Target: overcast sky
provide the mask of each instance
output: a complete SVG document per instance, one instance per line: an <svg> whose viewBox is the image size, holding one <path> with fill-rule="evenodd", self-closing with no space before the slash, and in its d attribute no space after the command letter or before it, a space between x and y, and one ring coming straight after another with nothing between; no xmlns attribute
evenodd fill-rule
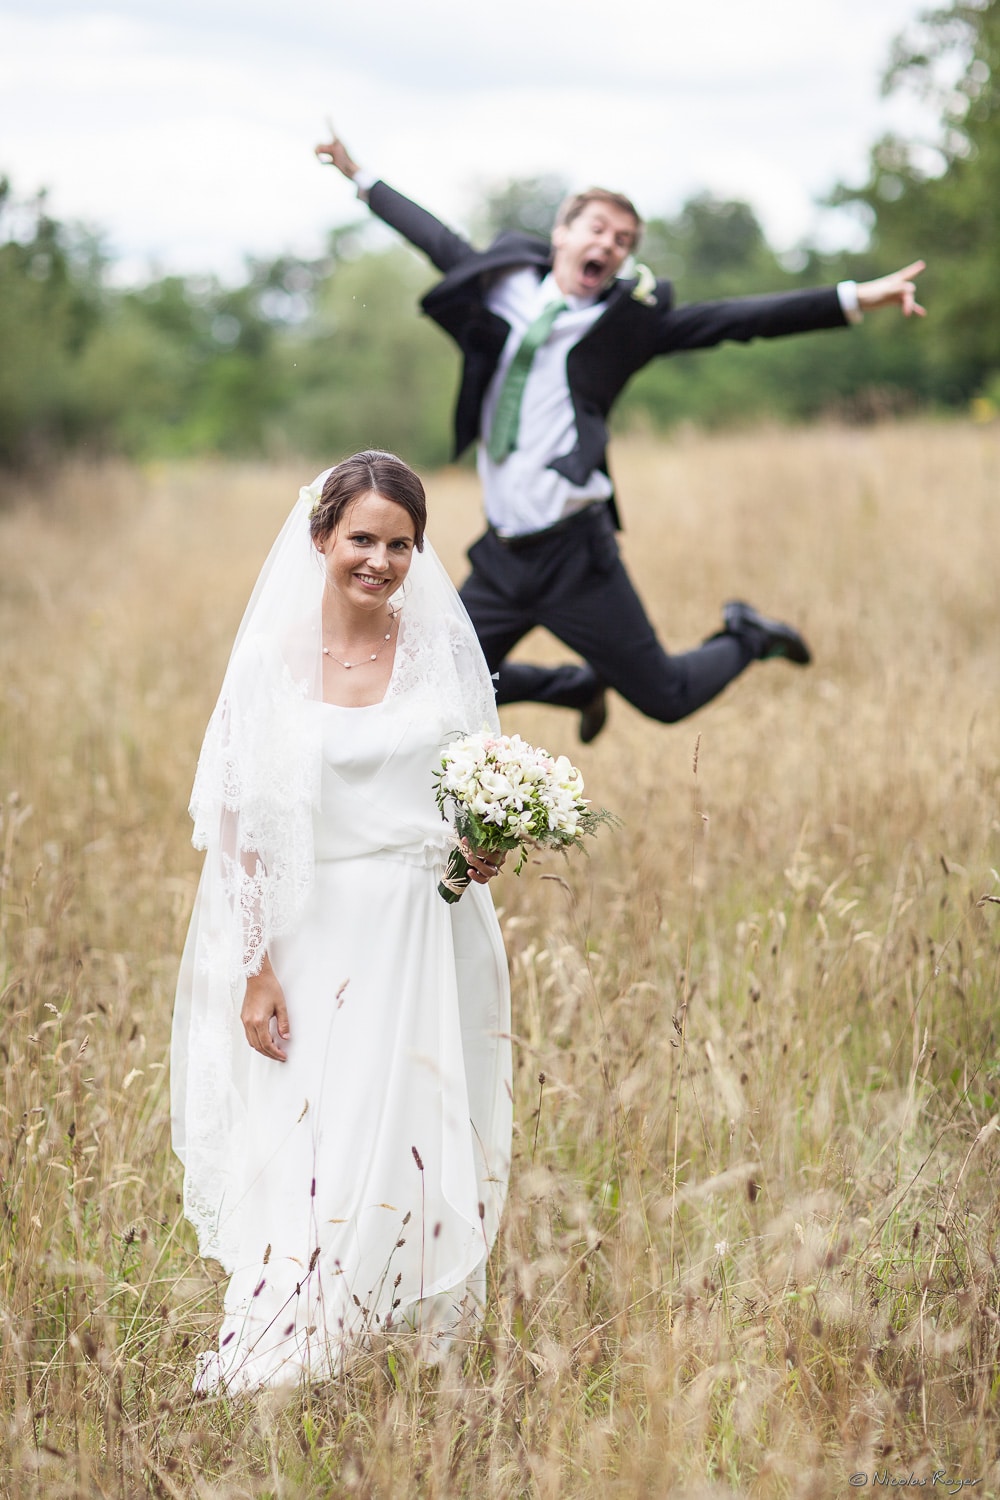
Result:
<svg viewBox="0 0 1000 1500"><path fill-rule="evenodd" d="M244 254L317 253L326 228L358 216L359 208L344 180L311 156L329 115L359 160L460 228L482 180L556 171L577 188L599 182L629 191L645 214L670 213L699 189L750 200L779 250L813 235L833 244L847 227L822 221L813 201L838 179L861 181L871 142L891 124L908 132L920 127L913 106L879 98L879 80L893 38L923 7L910 0L670 0L510 0L488 5L471 0L16 0L0 0L0 166L20 196L46 186L53 214L101 227L126 276L143 277L150 268L241 275Z"/></svg>

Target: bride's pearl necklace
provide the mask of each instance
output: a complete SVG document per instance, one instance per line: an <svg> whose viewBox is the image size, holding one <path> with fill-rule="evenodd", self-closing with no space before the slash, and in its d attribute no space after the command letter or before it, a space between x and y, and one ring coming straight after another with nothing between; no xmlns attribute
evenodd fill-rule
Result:
<svg viewBox="0 0 1000 1500"><path fill-rule="evenodd" d="M392 631L392 625L395 619L395 614L390 606L389 611L389 627L382 640L373 652L367 657L356 662L344 661L334 655L330 648L324 645L322 649L323 655L343 668L349 670L377 659L385 644L391 639Z"/></svg>

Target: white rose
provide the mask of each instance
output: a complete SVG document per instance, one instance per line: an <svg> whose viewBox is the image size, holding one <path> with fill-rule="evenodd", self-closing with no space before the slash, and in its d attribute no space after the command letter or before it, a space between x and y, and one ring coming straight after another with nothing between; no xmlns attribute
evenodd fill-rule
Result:
<svg viewBox="0 0 1000 1500"><path fill-rule="evenodd" d="M311 518L319 504L322 494L322 484L315 481L309 485L301 487L298 496L299 503L306 507Z"/></svg>

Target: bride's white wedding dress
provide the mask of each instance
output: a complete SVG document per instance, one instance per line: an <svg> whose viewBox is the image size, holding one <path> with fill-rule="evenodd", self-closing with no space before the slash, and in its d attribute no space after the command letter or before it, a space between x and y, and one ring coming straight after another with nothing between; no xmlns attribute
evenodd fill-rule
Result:
<svg viewBox="0 0 1000 1500"><path fill-rule="evenodd" d="M496 1233L507 1184L511 1130L508 972L489 891L474 885L452 906L436 893L450 837L432 798L442 743L457 726L441 722L442 708L416 686L400 692L392 684L382 704L352 709L312 702L323 746L320 806L314 817L315 880L298 926L273 941L269 955L286 997L291 1035L283 1065L248 1048L237 1013L232 1016L231 1079L214 1081L237 1101L230 1115L244 1122L229 1141L231 1192L208 1239L226 1247L231 1273L218 1349L200 1360L195 1389L233 1391L327 1376L371 1333L408 1323L440 1342L483 1302L487 1255Z"/></svg>

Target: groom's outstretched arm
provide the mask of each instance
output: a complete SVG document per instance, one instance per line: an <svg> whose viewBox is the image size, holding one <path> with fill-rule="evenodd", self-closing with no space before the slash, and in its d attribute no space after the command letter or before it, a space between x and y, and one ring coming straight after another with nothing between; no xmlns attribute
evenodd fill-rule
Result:
<svg viewBox="0 0 1000 1500"><path fill-rule="evenodd" d="M843 326L847 322L857 322L864 313L887 307L897 307L903 316L925 316L925 310L917 300L915 279L924 268L924 261L918 261L885 276L864 283L844 282L837 286L677 305L665 298L658 318L657 353L665 354L714 346L727 341L747 342L760 337L768 338Z"/></svg>
<svg viewBox="0 0 1000 1500"><path fill-rule="evenodd" d="M377 179L364 192L365 199L375 213L430 259L440 271L445 272L476 253L470 244L427 211ZM363 171L350 155L339 137L334 136L329 142L316 146L315 153L320 160L334 165L349 180L355 182Z"/></svg>

